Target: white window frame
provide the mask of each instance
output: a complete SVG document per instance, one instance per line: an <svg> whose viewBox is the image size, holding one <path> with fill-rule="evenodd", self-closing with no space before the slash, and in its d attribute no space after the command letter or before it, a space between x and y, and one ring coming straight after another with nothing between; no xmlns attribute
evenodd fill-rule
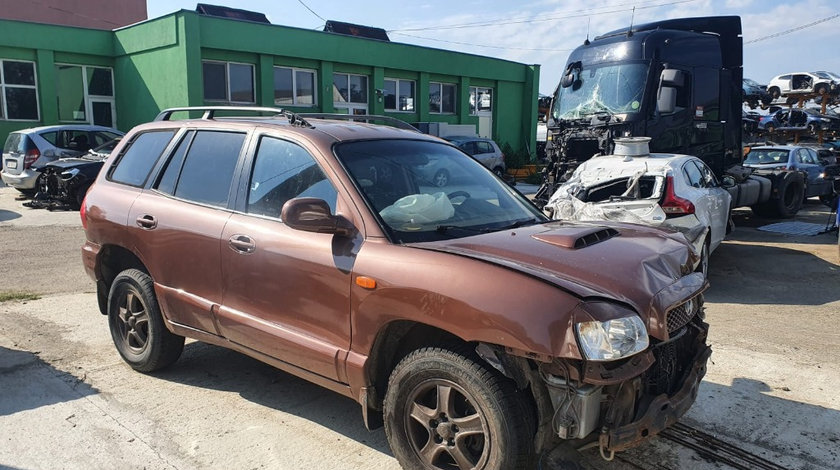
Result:
<svg viewBox="0 0 840 470"><path fill-rule="evenodd" d="M290 105L286 104L286 106L309 107L314 107L318 106L318 86L317 71L313 69L309 69L275 65L272 69L282 69L291 70L292 74L292 96L293 104ZM296 76L297 72L307 72L313 75L313 104L300 104L297 102L298 98L297 93L297 78ZM282 106L284 104L277 104L276 99L274 104Z"/></svg>
<svg viewBox="0 0 840 470"><path fill-rule="evenodd" d="M436 114L451 115L457 113L457 105L458 101L457 92L457 85L453 83L431 81L430 80L429 85L438 85L440 92L440 111L431 111L431 101L429 104L429 114ZM443 86L452 86L454 90L455 100L454 109L451 111L443 111Z"/></svg>
<svg viewBox="0 0 840 470"><path fill-rule="evenodd" d="M40 113L40 100L38 88L37 64L33 61L12 59L0 59L0 106L0 121L17 122L37 122L41 120ZM37 119L8 119L8 105L5 92L7 88L19 88L34 89L36 94L36 109ZM33 70L33 77L36 85L23 85L11 84L7 85L5 81L4 70L4 62L19 62L32 64Z"/></svg>
<svg viewBox="0 0 840 470"><path fill-rule="evenodd" d="M417 112L417 102L416 98L417 90L417 84L415 80L405 79L390 78L386 77L384 80L385 82L390 81L395 82L396 87L395 88L396 93L395 108L389 108L385 107L383 108L385 111L398 113L407 113L409 114ZM412 103L412 110L399 110L400 86L401 82L409 82L414 84L413 88L414 92L411 97Z"/></svg>
<svg viewBox="0 0 840 470"><path fill-rule="evenodd" d="M205 63L225 64L225 90L226 100L208 99L202 96L203 101L218 103L241 104L255 104L257 96L256 81L256 68L254 64L242 62L215 60L211 59L202 59L202 65ZM253 94L253 101L232 101L231 96L230 67L231 64L244 65L251 67L251 82ZM202 89L202 95L204 95L204 89ZM203 75L202 77L202 86L203 84Z"/></svg>
<svg viewBox="0 0 840 470"><path fill-rule="evenodd" d="M357 107L363 105L367 108L369 104L370 98L370 89L369 91L370 81L369 83L370 77L367 75L350 73L340 72L334 72L332 76L338 75L342 75L347 76L348 80L348 102L341 102L335 101L334 106L345 108L353 108L355 104ZM366 86L368 87L367 93L367 99L364 103L351 101L352 95L350 89L350 76L365 77ZM333 83L334 85L334 78Z"/></svg>
<svg viewBox="0 0 840 470"><path fill-rule="evenodd" d="M494 105L493 100L495 93L493 88L489 87L471 86L470 89L470 97L475 97L475 102L470 104L470 115L476 116L479 115L478 104L478 90L490 90L491 96L490 111L481 111L481 113L485 113L492 114Z"/></svg>
<svg viewBox="0 0 840 470"><path fill-rule="evenodd" d="M112 123L112 127L116 126L117 119L115 103L115 98L116 92L114 78L114 72L112 67L66 63L55 63L54 66L62 66L79 67L81 68L83 88L83 97L85 105L85 121L71 120L59 120L59 122L68 123L82 123L93 124L92 101L107 102L111 105ZM95 68L106 69L110 70L112 95L93 95L89 94L89 87L87 71L88 68Z"/></svg>

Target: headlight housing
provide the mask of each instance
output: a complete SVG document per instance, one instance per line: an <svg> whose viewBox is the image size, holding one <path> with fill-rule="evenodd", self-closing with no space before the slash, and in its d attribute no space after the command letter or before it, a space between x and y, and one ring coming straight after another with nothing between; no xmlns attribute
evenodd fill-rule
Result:
<svg viewBox="0 0 840 470"><path fill-rule="evenodd" d="M636 315L604 321L592 321L576 323L575 328L581 350L586 359L593 361L611 361L631 356L647 349L649 341L645 325L640 317Z"/></svg>

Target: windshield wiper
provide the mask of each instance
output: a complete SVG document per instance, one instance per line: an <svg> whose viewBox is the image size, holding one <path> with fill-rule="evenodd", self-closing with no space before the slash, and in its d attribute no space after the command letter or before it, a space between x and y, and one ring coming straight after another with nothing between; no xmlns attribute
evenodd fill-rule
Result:
<svg viewBox="0 0 840 470"><path fill-rule="evenodd" d="M529 218L515 221L505 226L484 229L482 230L486 232L493 231L500 231L512 229L543 222L536 218Z"/></svg>
<svg viewBox="0 0 840 470"><path fill-rule="evenodd" d="M456 225L440 225L435 227L435 231L439 233L445 233L450 230L460 230L475 233L482 233L486 232L486 229L481 229L477 228L460 226Z"/></svg>

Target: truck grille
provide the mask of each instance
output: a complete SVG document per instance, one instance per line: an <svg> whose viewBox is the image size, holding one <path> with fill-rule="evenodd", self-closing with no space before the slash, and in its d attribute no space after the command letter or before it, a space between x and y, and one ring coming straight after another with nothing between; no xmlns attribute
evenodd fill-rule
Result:
<svg viewBox="0 0 840 470"><path fill-rule="evenodd" d="M668 311L666 318L667 326L669 334L672 334L690 322L699 309L700 304L699 299L693 298Z"/></svg>

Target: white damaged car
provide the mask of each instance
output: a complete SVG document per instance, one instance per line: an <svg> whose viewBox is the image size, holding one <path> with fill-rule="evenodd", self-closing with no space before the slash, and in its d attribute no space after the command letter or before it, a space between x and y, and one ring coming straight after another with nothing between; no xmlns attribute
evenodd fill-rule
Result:
<svg viewBox="0 0 840 470"><path fill-rule="evenodd" d="M701 255L697 270L707 274L709 255L723 240L730 226L731 195L721 187L711 169L699 158L687 155L648 153L648 137L617 138L614 155L594 157L578 166L570 179L559 187L544 208L554 219L590 221L608 220L649 225L672 229L683 233Z"/></svg>

